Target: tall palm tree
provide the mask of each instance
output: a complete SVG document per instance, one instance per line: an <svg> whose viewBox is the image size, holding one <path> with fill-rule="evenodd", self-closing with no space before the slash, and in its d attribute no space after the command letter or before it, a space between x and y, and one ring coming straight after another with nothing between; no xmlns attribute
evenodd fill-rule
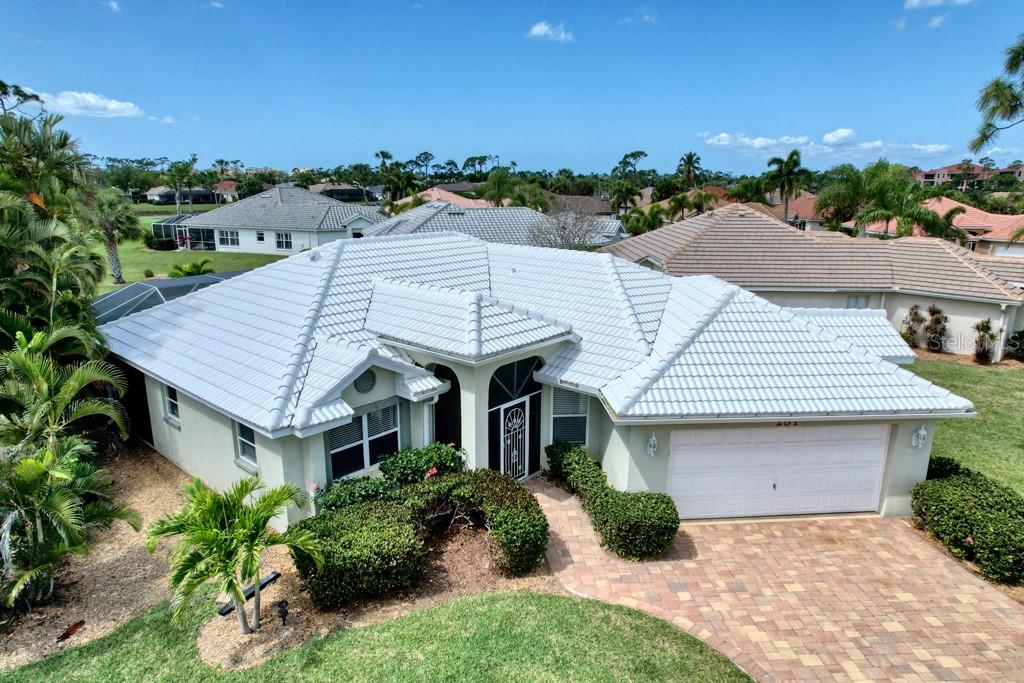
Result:
<svg viewBox="0 0 1024 683"><path fill-rule="evenodd" d="M160 518L147 530L147 547L152 553L162 538L176 537L177 542L171 556L172 615L176 621L181 622L191 597L198 588L209 581L217 581L220 591L231 598L242 634L248 634L260 627L259 582L261 552L270 546L285 545L293 552L306 553L319 566L323 559L317 541L311 532L291 529L282 534L268 528L268 524L291 505L302 506L305 500L303 492L293 485L287 484L263 491L264 485L256 478L247 476L222 493L215 492L196 478L186 486L186 505L178 511ZM257 591L254 596L254 615L251 627L245 610L244 583L253 580Z"/></svg>
<svg viewBox="0 0 1024 683"><path fill-rule="evenodd" d="M789 199L797 195L810 173L801 164L801 156L799 150L793 149L785 158L773 157L767 163L769 168L768 177L769 186L779 190L784 209L784 221L788 221L788 207Z"/></svg>
<svg viewBox="0 0 1024 683"><path fill-rule="evenodd" d="M0 441L12 445L20 451L45 445L52 449L59 440L86 426L87 422L97 419L108 420L116 426L123 438L127 436L127 418L121 404L115 399L96 396L96 386L108 388L119 397L124 395L126 385L124 374L115 366L99 359L62 365L41 350L41 345L35 337L29 342L20 333L16 338L14 348L0 355L0 399L10 407L0 417Z"/></svg>
<svg viewBox="0 0 1024 683"><path fill-rule="evenodd" d="M193 276L214 273L215 269L213 268L211 259L207 258L201 259L184 264L179 263L172 266L168 273L170 277L175 278Z"/></svg>
<svg viewBox="0 0 1024 683"><path fill-rule="evenodd" d="M668 215L671 220L680 220L684 218L687 210L694 207L688 195L684 193L680 193L671 197L668 202Z"/></svg>
<svg viewBox="0 0 1024 683"><path fill-rule="evenodd" d="M194 180L197 156L193 153L188 160L172 162L163 176L164 181L175 193L176 214L181 214L181 195L183 191L188 190L188 196L191 213L192 199L192 194L191 190Z"/></svg>
<svg viewBox="0 0 1024 683"><path fill-rule="evenodd" d="M383 150L379 150L374 155L378 162L378 171L382 174L386 174L388 167L388 162L392 160L393 156L389 151Z"/></svg>
<svg viewBox="0 0 1024 683"><path fill-rule="evenodd" d="M620 211L624 207L636 207L641 193L639 189L631 182L627 180L621 180L614 186L610 195L610 201L612 206L616 211Z"/></svg>
<svg viewBox="0 0 1024 683"><path fill-rule="evenodd" d="M96 235L104 243L114 284L124 284L124 280L117 246L121 241L139 239L142 235L138 218L133 209L131 202L114 189L99 193L91 213Z"/></svg>
<svg viewBox="0 0 1024 683"><path fill-rule="evenodd" d="M695 188L697 180L701 171L701 157L693 151L689 151L681 157L677 166L677 173L682 179L685 185L691 188Z"/></svg>
<svg viewBox="0 0 1024 683"><path fill-rule="evenodd" d="M138 512L112 502L112 485L106 473L82 459L91 453L91 445L82 439L61 439L26 456L17 456L14 451L0 451L0 557L2 561L4 603L11 607L19 598L27 602L45 600L52 594L55 570L59 561L69 553L84 554L89 550L92 531L108 528L114 520L124 521L137 531L142 526Z"/></svg>

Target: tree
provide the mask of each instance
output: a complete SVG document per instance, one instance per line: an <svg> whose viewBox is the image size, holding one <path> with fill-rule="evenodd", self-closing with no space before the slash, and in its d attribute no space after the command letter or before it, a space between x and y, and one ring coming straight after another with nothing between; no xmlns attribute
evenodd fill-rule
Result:
<svg viewBox="0 0 1024 683"><path fill-rule="evenodd" d="M815 208L833 223L842 223L853 219L869 200L868 189L864 174L852 164L842 164L828 170L825 174L823 184L816 197Z"/></svg>
<svg viewBox="0 0 1024 683"><path fill-rule="evenodd" d="M688 209L694 208L692 203L688 195L684 193L680 193L670 198L668 202L668 207L667 214L670 220L681 220L685 218L685 214Z"/></svg>
<svg viewBox="0 0 1024 683"><path fill-rule="evenodd" d="M646 213L641 209L634 207L629 209L623 216L622 222L628 233L632 235L638 235L653 231L661 227L665 221L669 219L669 213L659 204L653 204Z"/></svg>
<svg viewBox="0 0 1024 683"><path fill-rule="evenodd" d="M368 164L362 163L355 163L349 169L349 174L356 186L361 190L364 204L368 201L367 188L372 177L373 170Z"/></svg>
<svg viewBox="0 0 1024 683"><path fill-rule="evenodd" d="M386 173L388 169L388 162L393 161L393 156L388 150L379 150L374 155L378 162L378 170L382 175Z"/></svg>
<svg viewBox="0 0 1024 683"><path fill-rule="evenodd" d="M13 606L19 599L28 604L48 599L53 592L54 572L61 559L69 553L84 554L89 551L92 531L108 528L114 520L124 521L137 531L141 525L140 515L132 509L113 503L111 482L106 473L82 459L92 453L90 445L82 439L60 439L24 456L18 456L14 450L0 451L0 542L3 569L3 589L6 606Z"/></svg>
<svg viewBox="0 0 1024 683"><path fill-rule="evenodd" d="M799 150L794 149L785 158L777 157L770 158L767 164L770 170L767 175L767 183L770 188L779 190L783 205L783 213L784 221L788 221L788 207L789 199L797 195L801 188L808 178L809 173L801 164L801 156Z"/></svg>
<svg viewBox="0 0 1024 683"><path fill-rule="evenodd" d="M620 211L624 207L636 207L638 203L638 199L641 195L640 191L634 184L627 180L620 180L614 187L610 195L610 200L613 210Z"/></svg>
<svg viewBox="0 0 1024 683"><path fill-rule="evenodd" d="M488 201L495 206L503 206L506 201L512 198L516 188L516 181L511 175L508 169L504 167L497 167L490 171L481 192L482 198Z"/></svg>
<svg viewBox="0 0 1024 683"><path fill-rule="evenodd" d="M399 164L392 164L384 180L384 188L387 195L392 201L396 201L414 193L416 189L416 181L413 172L404 170Z"/></svg>
<svg viewBox="0 0 1024 683"><path fill-rule="evenodd" d="M181 192L187 189L190 208L191 213L192 201L191 187L194 181L195 166L197 162L197 156L193 153L188 160L172 162L163 177L164 182L175 192L176 213L181 214Z"/></svg>
<svg viewBox="0 0 1024 683"><path fill-rule="evenodd" d="M745 176L740 178L732 188L727 192L727 198L742 202L749 202L764 203L766 193L765 180L763 176Z"/></svg>
<svg viewBox="0 0 1024 683"><path fill-rule="evenodd" d="M171 278L176 278L201 275L214 273L216 269L212 268L212 260L208 258L204 258L184 264L179 263L173 265L168 274Z"/></svg>
<svg viewBox="0 0 1024 683"><path fill-rule="evenodd" d="M16 84L8 84L0 79L0 115L15 114L20 114L19 108L27 104L35 104L42 108L42 99L36 94L31 92Z"/></svg>
<svg viewBox="0 0 1024 683"><path fill-rule="evenodd" d="M178 539L171 555L172 616L176 622L182 620L191 597L198 588L209 581L217 581L220 591L231 598L242 634L247 634L260 627L260 557L263 550L274 545L284 545L293 553L301 552L311 557L318 567L323 562L317 539L310 532L291 529L282 534L268 528L269 523L291 505L304 506L306 496L291 483L265 490L264 485L254 476L239 480L223 493L215 492L195 477L186 487L186 505L178 511L160 518L147 530L147 547L152 553L161 539L173 537ZM244 584L250 580L255 586L252 627L249 622L245 608Z"/></svg>
<svg viewBox="0 0 1024 683"><path fill-rule="evenodd" d="M66 214L66 209L73 203L66 197L70 192L87 190L88 184L86 173L88 162L69 133L56 127L64 120L60 115L46 115L38 121L5 113L0 119L0 182L7 181L11 186L6 188L29 200L43 218L59 218Z"/></svg>
<svg viewBox="0 0 1024 683"><path fill-rule="evenodd" d="M549 208L550 204L547 197L538 185L531 183L525 183L517 181L516 179L512 195L509 200L509 206L516 206L527 207L540 212L546 212Z"/></svg>
<svg viewBox="0 0 1024 683"><path fill-rule="evenodd" d="M619 175L623 175L631 174L633 183L639 185L640 181L638 166L639 162L648 157L647 153L641 150L635 150L624 155L616 167L615 171Z"/></svg>
<svg viewBox="0 0 1024 683"><path fill-rule="evenodd" d="M982 121L976 135L969 144L969 149L973 152L979 152L994 141L1002 131L1024 122L1024 33L1005 53L1003 74L987 83L981 90L976 105L982 116Z"/></svg>
<svg viewBox="0 0 1024 683"><path fill-rule="evenodd" d="M264 190L264 182L260 177L252 173L246 173L237 181L236 188L240 197L246 197L258 194Z"/></svg>
<svg viewBox="0 0 1024 683"><path fill-rule="evenodd" d="M435 157L430 151L424 151L417 155L414 159L415 164L421 169L424 177L429 175L430 166Z"/></svg>
<svg viewBox="0 0 1024 683"><path fill-rule="evenodd" d="M696 188L697 179L701 171L701 158L697 153L690 151L685 154L681 157L677 166L677 173L682 179L684 184L692 188Z"/></svg>
<svg viewBox="0 0 1024 683"><path fill-rule="evenodd" d="M596 244L601 233L600 222L595 216L587 214L576 200L563 201L564 210L550 215L548 220L541 221L531 228L529 241L532 245L537 246L564 249L579 249Z"/></svg>
<svg viewBox="0 0 1024 683"><path fill-rule="evenodd" d="M61 365L40 348L40 342L34 338L30 343L22 333L17 333L14 348L0 355L0 398L7 406L5 413L0 415L0 440L21 450L43 447L54 449L58 441L98 418L114 423L123 438L127 436L127 419L120 403L115 399L95 396L97 387L109 388L119 397L125 393L126 385L123 373L114 365L98 359Z"/></svg>
<svg viewBox="0 0 1024 683"><path fill-rule="evenodd" d="M713 208L717 198L713 193L700 190L693 190L689 195L690 203L697 214L701 214Z"/></svg>
<svg viewBox="0 0 1024 683"><path fill-rule="evenodd" d="M117 244L125 240L135 240L140 238L142 234L138 218L133 209L131 202L118 192L113 190L100 192L92 211L92 222L97 237L104 243L114 284L123 284L124 282Z"/></svg>
<svg viewBox="0 0 1024 683"><path fill-rule="evenodd" d="M43 319L48 327L54 327L58 319L58 313L66 307L72 307L84 302L86 307L103 275L102 263L86 245L76 242L59 242L48 247L42 244L30 244L24 249L22 264L13 274L10 283L4 285L24 288L24 292L36 296L29 297L28 312Z"/></svg>

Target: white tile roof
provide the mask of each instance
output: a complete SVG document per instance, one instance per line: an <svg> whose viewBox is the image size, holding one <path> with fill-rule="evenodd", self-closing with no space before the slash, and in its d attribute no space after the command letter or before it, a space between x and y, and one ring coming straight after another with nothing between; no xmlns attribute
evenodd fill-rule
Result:
<svg viewBox="0 0 1024 683"><path fill-rule="evenodd" d="M279 186L222 206L214 210L194 215L182 222L192 227L227 228L249 228L273 230L311 231L323 231L342 230L356 218L363 218L375 224L384 218L376 208L362 205L346 203L296 187L283 187Z"/></svg>
<svg viewBox="0 0 1024 683"><path fill-rule="evenodd" d="M856 347L831 330L711 276L673 278L604 254L487 243L455 232L417 235L335 241L101 327L113 352L140 369L268 434L307 433L342 422L351 414L340 398L340 389L372 363L400 372L399 394L416 399L445 389L444 385L409 360L401 345L471 360L547 342L557 346L537 379L600 396L615 419L693 419L965 413L972 404Z"/></svg>
<svg viewBox="0 0 1024 683"><path fill-rule="evenodd" d="M791 307L784 309L793 315L834 334L837 340L849 344L851 348L858 349L893 363L905 364L914 363L916 355L899 333L888 320L886 312L880 309L850 309L804 308Z"/></svg>

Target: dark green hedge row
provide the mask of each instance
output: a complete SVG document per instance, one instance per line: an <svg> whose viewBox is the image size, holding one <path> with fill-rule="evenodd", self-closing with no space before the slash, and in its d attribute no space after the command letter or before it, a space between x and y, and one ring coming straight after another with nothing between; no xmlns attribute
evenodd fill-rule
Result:
<svg viewBox="0 0 1024 683"><path fill-rule="evenodd" d="M499 569L514 574L524 574L534 569L543 561L548 541L548 522L539 504L530 491L510 477L489 469L480 469L462 473L430 478L399 491L403 501L414 517L426 524L437 515L446 518L452 514L459 514L483 525L489 530L493 542L491 546L493 560Z"/></svg>
<svg viewBox="0 0 1024 683"><path fill-rule="evenodd" d="M912 490L912 506L915 522L945 544L953 555L973 561L988 578L1005 583L1019 583L1024 581L1024 498L1012 490L947 458L933 457L929 467L929 479L916 485Z"/></svg>
<svg viewBox="0 0 1024 683"><path fill-rule="evenodd" d="M645 559L659 556L674 543L680 521L673 499L662 493L641 492L629 493L619 491L608 485L606 475L581 447L557 443L546 448L550 470L567 484L568 488L579 496L582 506L589 516L604 545L620 556L631 559Z"/></svg>
<svg viewBox="0 0 1024 683"><path fill-rule="evenodd" d="M309 531L319 539L323 555L323 565L318 569L308 556L300 552L292 553L295 564L314 604L321 608L336 608L358 598L378 595L411 587L424 567L424 545L418 533L418 525L407 507L382 503L366 503L335 510L326 510L313 517L298 522L293 526Z"/></svg>

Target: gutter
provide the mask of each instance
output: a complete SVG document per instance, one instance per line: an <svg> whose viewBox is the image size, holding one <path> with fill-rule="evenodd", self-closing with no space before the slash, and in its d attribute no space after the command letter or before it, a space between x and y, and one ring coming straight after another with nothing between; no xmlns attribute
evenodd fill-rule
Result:
<svg viewBox="0 0 1024 683"><path fill-rule="evenodd" d="M617 418L612 416L613 423L617 425L678 425L682 423L691 424L729 424L762 423L774 421L797 422L846 422L873 421L955 419L974 418L978 414L973 410L954 413L893 413L825 414L802 415L798 414L726 417L704 416L689 418L682 416L649 419L639 418Z"/></svg>
<svg viewBox="0 0 1024 683"><path fill-rule="evenodd" d="M1020 300L976 297L911 289L893 288L856 287L814 288L797 288L780 286L737 285L742 288L753 293L764 292L830 293L842 293L853 292L857 293L870 292L906 294L992 304L1004 304L1018 306L1024 305L1024 299Z"/></svg>

